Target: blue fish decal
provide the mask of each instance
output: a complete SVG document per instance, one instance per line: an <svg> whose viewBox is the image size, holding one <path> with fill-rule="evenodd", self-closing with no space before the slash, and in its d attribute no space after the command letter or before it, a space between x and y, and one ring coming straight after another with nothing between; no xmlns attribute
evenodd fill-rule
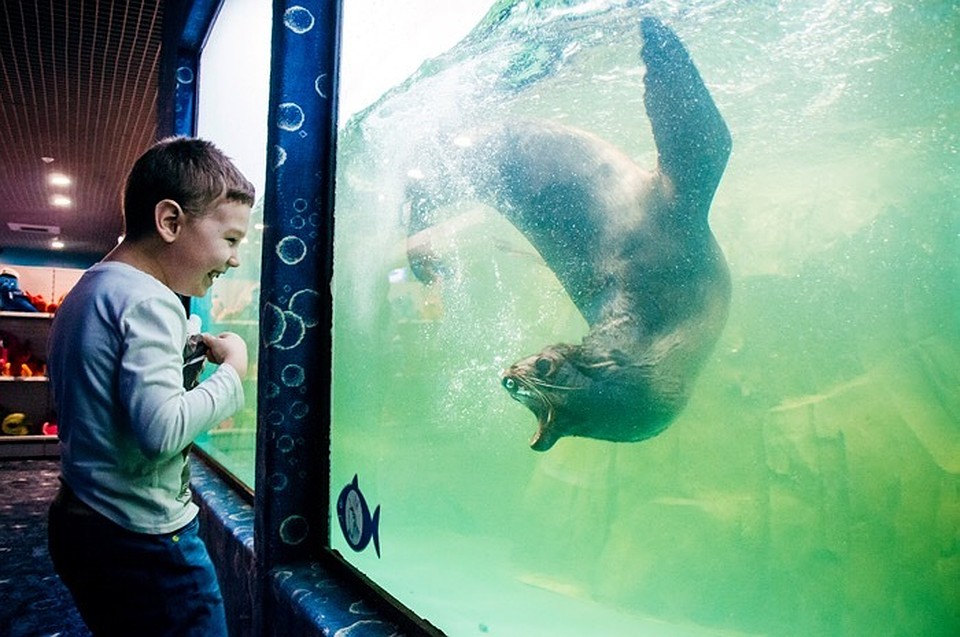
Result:
<svg viewBox="0 0 960 637"><path fill-rule="evenodd" d="M347 484L340 492L337 502L337 514L341 530L346 541L351 548L357 552L363 551L372 539L378 559L380 557L379 534L379 526L380 506L378 505L371 516L369 508L358 484L358 476L355 474L351 483Z"/></svg>

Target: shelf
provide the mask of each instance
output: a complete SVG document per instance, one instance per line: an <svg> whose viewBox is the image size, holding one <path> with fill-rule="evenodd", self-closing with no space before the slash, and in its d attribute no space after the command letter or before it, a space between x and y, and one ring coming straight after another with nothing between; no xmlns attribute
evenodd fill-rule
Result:
<svg viewBox="0 0 960 637"><path fill-rule="evenodd" d="M33 436L16 436L18 445L43 445L32 437L41 434L41 423L53 418L53 409L50 380L46 375L24 376L2 375L0 379L0 418L10 413L23 413L30 426L30 432ZM36 312L14 312L2 311L0 315L0 340L11 339L7 346L16 341L29 350L33 360L28 364L40 371L41 363L46 357L46 346L52 324L53 314ZM9 439L4 439L4 443L9 443Z"/></svg>
<svg viewBox="0 0 960 637"><path fill-rule="evenodd" d="M46 435L26 435L20 436L0 435L0 458L60 457L58 436Z"/></svg>
<svg viewBox="0 0 960 637"><path fill-rule="evenodd" d="M55 314L43 312L26 312L4 311L0 311L0 318L25 319L52 319Z"/></svg>
<svg viewBox="0 0 960 637"><path fill-rule="evenodd" d="M59 442L56 436L42 435L43 423L57 421L52 396L52 385L47 375L19 376L0 376L0 420L10 414L22 414L29 430L25 436L13 436L0 433L0 457L55 457L59 455ZM20 361L21 350L27 350L31 356L28 365L38 375L42 370L42 364L47 358L47 345L54 322L55 313L27 311L0 311L0 338L9 349L16 341L18 350L13 357ZM83 274L83 270L76 269L31 267L18 268L22 287L51 300L60 299L71 289Z"/></svg>
<svg viewBox="0 0 960 637"><path fill-rule="evenodd" d="M41 442L46 443L52 442L57 444L58 440L58 436L54 435L8 435L4 434L0 436L0 444L21 444Z"/></svg>
<svg viewBox="0 0 960 637"><path fill-rule="evenodd" d="M29 345L30 349L37 358L44 359L45 355L46 344L52 323L53 314L43 313L15 312L0 312L0 332L9 333L18 340Z"/></svg>

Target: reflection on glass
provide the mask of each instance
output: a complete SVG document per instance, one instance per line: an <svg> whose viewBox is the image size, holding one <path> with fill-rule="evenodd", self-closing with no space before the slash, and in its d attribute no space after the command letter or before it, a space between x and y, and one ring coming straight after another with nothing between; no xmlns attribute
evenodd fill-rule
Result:
<svg viewBox="0 0 960 637"><path fill-rule="evenodd" d="M206 298L193 301L192 311L202 318L204 331L215 333L229 330L238 333L247 344L250 365L244 384L246 407L231 419L197 440L198 446L244 483L252 488L254 484L256 414L261 241L263 222L262 206L265 175L271 23L271 4L254 0L241 0L223 4L201 55L201 74L199 78L198 135L214 142L228 155L255 186L258 200L253 209L248 234L239 249L240 266L219 278Z"/></svg>
<svg viewBox="0 0 960 637"><path fill-rule="evenodd" d="M332 501L355 481L377 518L380 557L367 543L358 551L333 520L333 547L395 596L451 635L715 635L953 634L958 631L960 499L960 338L956 323L958 260L955 162L960 59L953 42L951 7L888 2L780 3L570 2L498 2L468 36L346 122L339 140L334 300ZM579 344L597 329L586 296L608 288L570 285L577 260L563 261L549 249L572 232L573 215L540 240L490 190L529 188L548 198L586 167L562 171L573 151L541 143L488 153L473 131L538 122L581 130L614 146L633 164L650 168L666 158L644 102L641 18L655 16L674 29L687 47L731 132L734 148L709 212L709 224L730 265L729 317L678 414L660 435L634 443L565 435L540 454L528 446L539 416L512 399L505 369L555 343ZM553 166L513 184L504 168L506 155ZM370 68L350 61L351 33L345 29L342 74L363 76ZM667 309L690 290L666 288L660 298ZM637 243L637 256L670 246ZM663 276L640 265L628 276ZM616 198L619 184L600 194Z"/></svg>

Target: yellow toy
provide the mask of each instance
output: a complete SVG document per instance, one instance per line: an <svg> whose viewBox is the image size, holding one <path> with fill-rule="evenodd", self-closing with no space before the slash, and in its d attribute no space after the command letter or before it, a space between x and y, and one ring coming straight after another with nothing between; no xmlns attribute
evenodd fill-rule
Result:
<svg viewBox="0 0 960 637"><path fill-rule="evenodd" d="M3 434L17 436L29 434L29 429L25 414L17 412L8 415L4 418L1 427Z"/></svg>

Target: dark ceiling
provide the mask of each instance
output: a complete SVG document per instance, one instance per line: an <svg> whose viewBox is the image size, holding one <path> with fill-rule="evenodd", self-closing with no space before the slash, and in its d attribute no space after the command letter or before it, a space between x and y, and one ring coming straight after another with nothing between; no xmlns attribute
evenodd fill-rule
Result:
<svg viewBox="0 0 960 637"><path fill-rule="evenodd" d="M0 0L0 217L0 262L4 261L4 252L50 250L53 238L61 239L65 253L103 255L114 246L121 231L120 192L128 167L157 137L157 80L160 64L163 0ZM69 186L54 186L47 181L53 172L65 174L73 180ZM50 202L59 193L71 199L71 205L59 208ZM60 227L54 235L37 231L42 226ZM12 231L9 223L25 225L33 231Z"/></svg>

